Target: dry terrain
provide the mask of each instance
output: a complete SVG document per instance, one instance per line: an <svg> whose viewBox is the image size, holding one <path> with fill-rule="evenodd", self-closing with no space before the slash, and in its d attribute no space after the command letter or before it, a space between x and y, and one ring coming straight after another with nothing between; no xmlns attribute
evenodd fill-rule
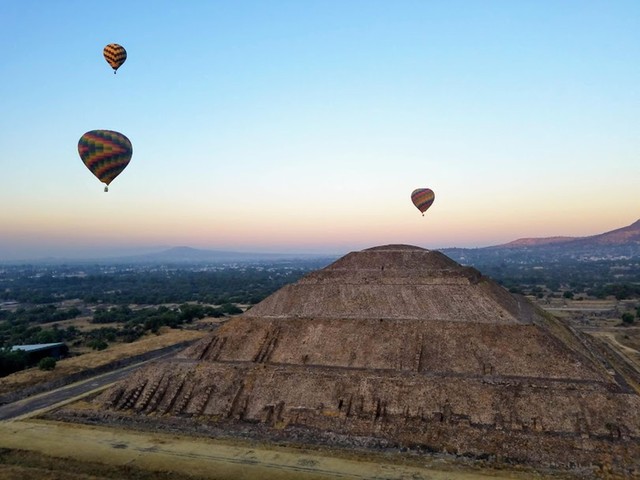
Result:
<svg viewBox="0 0 640 480"><path fill-rule="evenodd" d="M199 479L232 480L253 479L270 480L324 479L339 478L345 479L484 480L491 478L530 479L561 478L579 478L574 476L556 476L530 470L494 470L481 465L472 466L455 463L450 458L403 455L379 455L357 451L347 452L341 450L297 448L261 444L249 441L225 441L158 433L149 433L103 427L97 427L34 420L0 423L0 479L21 480L28 478L37 478L41 480L138 479Z"/></svg>
<svg viewBox="0 0 640 480"><path fill-rule="evenodd" d="M623 312L634 312L637 302L628 300L618 300L611 298L601 300L589 299L579 300L557 299L537 301L540 306L552 314L565 320L576 329L593 337L609 346L623 357L631 367L640 373L640 324L637 323L631 326L625 326L620 319ZM531 300L536 301L532 296Z"/></svg>

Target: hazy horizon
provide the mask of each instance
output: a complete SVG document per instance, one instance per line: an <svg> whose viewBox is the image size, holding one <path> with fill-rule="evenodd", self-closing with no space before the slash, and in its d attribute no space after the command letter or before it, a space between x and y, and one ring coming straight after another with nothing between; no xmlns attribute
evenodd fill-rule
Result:
<svg viewBox="0 0 640 480"><path fill-rule="evenodd" d="M614 2L396 1L194 1L187 4L114 1L98 12L93 4L64 1L36 3L10 0L1 3L3 54L0 89L3 101L0 129L2 178L0 192L0 259L70 256L162 245L236 251L341 253L394 242L432 248L493 246L525 237L589 236L625 226L639 219L640 113L640 2L623 0ZM92 129L110 129L124 133L133 143L133 159L107 193L78 157L78 138ZM115 76L101 54L107 43L119 43L127 49L128 59ZM410 192L423 186L435 190L435 202L423 217L410 202Z"/></svg>
<svg viewBox="0 0 640 480"><path fill-rule="evenodd" d="M290 254L340 256L350 252L378 246L385 244L374 244L331 246L304 247L298 246L262 246L258 245L250 246L212 246L202 245L198 246L188 245L103 245L51 246L47 247L35 246L15 250L3 249L0 243L0 262L26 261L58 258L71 260L111 258L162 252L177 248L189 248L197 250L257 254ZM435 250L451 248L478 248L501 245L526 237L519 237L484 245L444 245L428 247L424 245L415 245ZM583 237L605 233L606 231L600 231L579 235L551 235L543 237ZM626 225L617 226L607 231L623 228L636 222L634 221ZM544 238L539 235L526 238ZM404 242L390 242L394 243L406 243Z"/></svg>

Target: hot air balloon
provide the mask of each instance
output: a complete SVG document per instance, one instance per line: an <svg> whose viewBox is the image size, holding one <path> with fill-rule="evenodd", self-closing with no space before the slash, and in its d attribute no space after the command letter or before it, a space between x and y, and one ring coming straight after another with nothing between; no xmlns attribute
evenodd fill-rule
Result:
<svg viewBox="0 0 640 480"><path fill-rule="evenodd" d="M78 151L81 158L88 169L102 182L106 185L104 191L108 192L108 186L127 166L131 159L133 151L131 142L127 137L120 133L108 130L93 130L84 134L80 139L78 143Z"/></svg>
<svg viewBox="0 0 640 480"><path fill-rule="evenodd" d="M113 43L105 46L103 50L103 54L106 60L113 69L115 74L118 68L125 62L127 57L127 53L125 49L121 45Z"/></svg>
<svg viewBox="0 0 640 480"><path fill-rule="evenodd" d="M411 199L414 205L419 209L423 216L425 211L430 208L435 198L435 194L431 189L427 188L420 188L414 190L411 195Z"/></svg>

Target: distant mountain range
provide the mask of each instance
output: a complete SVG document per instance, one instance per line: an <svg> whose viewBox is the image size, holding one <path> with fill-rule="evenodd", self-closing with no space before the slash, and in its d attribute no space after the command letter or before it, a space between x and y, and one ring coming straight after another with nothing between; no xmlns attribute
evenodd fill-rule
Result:
<svg viewBox="0 0 640 480"><path fill-rule="evenodd" d="M332 257L331 255L310 254L257 253L199 249L184 246L180 246L158 252L117 258L110 261L124 261L134 263L209 263L253 262L270 261L309 260Z"/></svg>
<svg viewBox="0 0 640 480"><path fill-rule="evenodd" d="M492 264L497 262L520 263L550 262L565 259L590 260L622 258L640 258L640 219L628 226L600 234L586 237L563 237L523 238L504 244L480 248L447 248L439 250L458 262L475 265ZM108 259L109 263L146 263L150 264L203 263L232 263L296 261L322 260L326 265L338 255L255 253L199 249L182 246L153 253Z"/></svg>
<svg viewBox="0 0 640 480"><path fill-rule="evenodd" d="M568 237L560 236L537 238L523 238L504 244L479 248L444 248L438 250L460 263L474 265L501 262L531 263L541 261L556 261L563 259L593 260L619 258L640 258L640 219L628 226L600 234L586 237ZM316 261L325 265L338 257L338 255L320 254L255 253L201 249L179 246L149 253L85 259L48 258L39 260L7 261L1 263L23 264L27 263L50 264L76 264L81 263L118 264L206 264L303 261Z"/></svg>
<svg viewBox="0 0 640 480"><path fill-rule="evenodd" d="M0 264L41 264L45 265L78 264L97 264L104 265L127 264L165 265L178 264L203 264L260 263L303 262L312 263L317 262L320 266L324 266L338 256L336 255L308 254L302 253L295 254L283 253L258 253L200 249L184 246L180 246L147 253L101 257L72 258L52 257L28 260L0 261Z"/></svg>
<svg viewBox="0 0 640 480"><path fill-rule="evenodd" d="M586 260L640 258L640 219L631 225L604 233L585 237L562 237L523 238L504 244L481 248L446 248L440 250L455 260L464 263L478 265L500 261L506 262L529 263L551 261L557 261L565 259Z"/></svg>
<svg viewBox="0 0 640 480"><path fill-rule="evenodd" d="M562 245L565 247L579 247L590 246L594 247L607 246L640 245L640 219L631 225L604 233L585 237L557 237L535 238L525 238L516 240L505 244L490 248L515 248L537 246Z"/></svg>

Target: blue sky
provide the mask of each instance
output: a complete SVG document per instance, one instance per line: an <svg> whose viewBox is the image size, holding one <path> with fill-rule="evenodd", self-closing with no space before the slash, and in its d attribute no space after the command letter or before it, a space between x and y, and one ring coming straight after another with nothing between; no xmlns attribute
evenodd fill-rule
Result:
<svg viewBox="0 0 640 480"><path fill-rule="evenodd" d="M118 2L5 0L1 4L3 59L1 65L0 176L0 259L52 255L76 255L160 245L259 251L342 252L387 243L407 243L430 248L491 245L529 236L589 235L624 226L640 218L640 1L264 1ZM104 128L121 132L133 141L133 161L104 194L100 182L84 167L77 153L77 141L85 131ZM127 49L128 60L114 76L101 54L107 43L119 43ZM436 191L436 201L424 217L409 203L412 189L426 186Z"/></svg>

